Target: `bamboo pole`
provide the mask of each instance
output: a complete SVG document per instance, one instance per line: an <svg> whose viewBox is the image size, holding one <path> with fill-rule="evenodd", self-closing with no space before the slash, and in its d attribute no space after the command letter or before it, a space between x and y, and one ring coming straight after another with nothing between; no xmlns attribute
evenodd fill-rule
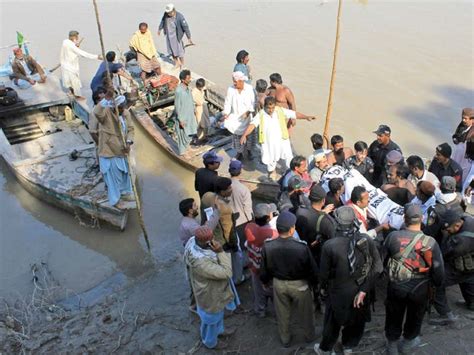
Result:
<svg viewBox="0 0 474 355"><path fill-rule="evenodd" d="M336 36L334 49L332 70L329 93L327 109L324 131L323 136L326 147L329 147L329 130L330 120L332 112L332 103L334 88L334 84L336 72L336 62L338 53L340 32L340 20L342 5L342 0L338 0L337 26L336 27Z"/></svg>
<svg viewBox="0 0 474 355"><path fill-rule="evenodd" d="M125 154L128 165L128 172L132 187L136 202L139 221L145 240L148 249L150 252L150 245L149 240L144 221L141 207L141 203L134 179L133 167L130 161L129 154ZM93 2L98 30L101 48L103 58L106 68L109 78L110 76L110 71L108 63L106 59L105 50L101 26L97 4L96 0L93 0ZM126 146L126 139L120 126L119 130L123 144ZM116 116L119 117L118 109L115 105Z"/></svg>

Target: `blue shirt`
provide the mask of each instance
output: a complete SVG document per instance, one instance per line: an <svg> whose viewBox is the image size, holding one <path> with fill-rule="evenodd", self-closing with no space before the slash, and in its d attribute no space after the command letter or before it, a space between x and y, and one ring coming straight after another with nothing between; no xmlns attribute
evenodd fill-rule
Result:
<svg viewBox="0 0 474 355"><path fill-rule="evenodd" d="M104 62L102 62L92 80L90 85L92 92L94 92L101 86L103 73L106 72L106 67ZM119 63L110 63L109 61L109 69L111 73L116 73L120 70L119 69L123 68L123 65Z"/></svg>

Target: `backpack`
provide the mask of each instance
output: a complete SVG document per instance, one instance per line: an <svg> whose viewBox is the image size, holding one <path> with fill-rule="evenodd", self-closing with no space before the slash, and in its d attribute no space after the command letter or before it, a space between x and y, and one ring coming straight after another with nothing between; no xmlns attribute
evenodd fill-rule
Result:
<svg viewBox="0 0 474 355"><path fill-rule="evenodd" d="M1 88L0 89L0 105L5 106L9 106L14 104L18 102L19 100L17 92L12 88L10 87L3 87Z"/></svg>
<svg viewBox="0 0 474 355"><path fill-rule="evenodd" d="M391 281L398 282L408 281L419 276L419 272L427 272L426 268L422 267L421 262L422 256L416 252L415 247L418 242L421 241L422 247L426 247L429 239L422 233L418 233L400 254L399 252L390 258L387 265L388 269L388 274Z"/></svg>

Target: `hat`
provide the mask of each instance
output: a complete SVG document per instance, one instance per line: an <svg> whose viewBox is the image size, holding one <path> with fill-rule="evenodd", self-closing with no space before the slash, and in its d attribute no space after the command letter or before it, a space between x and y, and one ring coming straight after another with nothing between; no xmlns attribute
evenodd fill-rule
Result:
<svg viewBox="0 0 474 355"><path fill-rule="evenodd" d="M244 73L240 71L235 71L237 72L233 72L232 76L233 80L238 81L247 81L248 79L248 78Z"/></svg>
<svg viewBox="0 0 474 355"><path fill-rule="evenodd" d="M295 226L296 222L296 216L292 213L288 211L283 211L278 217L276 222L277 230L282 230L287 231L291 228Z"/></svg>
<svg viewBox="0 0 474 355"><path fill-rule="evenodd" d="M417 186L418 189L425 195L430 197L434 195L435 191L435 187L431 182L427 181L420 181Z"/></svg>
<svg viewBox="0 0 474 355"><path fill-rule="evenodd" d="M412 221L420 221L423 217L423 213L420 206L416 204L409 203L404 206L404 211L405 219L408 219Z"/></svg>
<svg viewBox="0 0 474 355"><path fill-rule="evenodd" d="M232 159L230 162L229 167L229 172L237 172L241 170L242 168L242 163L241 161L236 159Z"/></svg>
<svg viewBox="0 0 474 355"><path fill-rule="evenodd" d="M326 158L326 154L323 152L319 153L314 156L314 161L315 163L319 163L321 161L325 158Z"/></svg>
<svg viewBox="0 0 474 355"><path fill-rule="evenodd" d="M472 118L470 119L474 119L474 108L464 108L462 111L462 116L466 116Z"/></svg>
<svg viewBox="0 0 474 355"><path fill-rule="evenodd" d="M450 209L441 215L441 219L442 227L446 228L459 221L462 219L462 214L453 209Z"/></svg>
<svg viewBox="0 0 474 355"><path fill-rule="evenodd" d="M452 150L449 144L447 143L442 143L436 147L436 151L443 156L447 158L450 158L451 156Z"/></svg>
<svg viewBox="0 0 474 355"><path fill-rule="evenodd" d="M69 37L71 37L78 36L79 34L79 32L75 30L71 30L70 32L69 30Z"/></svg>
<svg viewBox="0 0 474 355"><path fill-rule="evenodd" d="M386 161L388 165L394 165L402 161L403 157L401 153L399 151L395 150L391 150L387 155L386 157Z"/></svg>
<svg viewBox="0 0 474 355"><path fill-rule="evenodd" d="M385 125L379 125L378 129L372 132L378 134L376 135L387 134L391 134L391 130L389 126Z"/></svg>
<svg viewBox="0 0 474 355"><path fill-rule="evenodd" d="M346 206L342 206L338 208L337 208L334 214L334 216L338 224L344 226L348 226L352 225L357 218L354 211L352 207Z"/></svg>
<svg viewBox="0 0 474 355"><path fill-rule="evenodd" d="M456 191L456 181L454 177L450 176L445 176L443 177L442 178L441 185L441 189L447 192L451 192L451 193Z"/></svg>
<svg viewBox="0 0 474 355"><path fill-rule="evenodd" d="M213 233L212 229L207 226L201 226L197 228L194 233L195 237L195 239L201 242L205 242L210 241L213 239Z"/></svg>
<svg viewBox="0 0 474 355"><path fill-rule="evenodd" d="M309 186L308 182L304 180L298 175L295 175L291 177L288 182L288 190L291 191L298 189L300 189L305 188Z"/></svg>
<svg viewBox="0 0 474 355"><path fill-rule="evenodd" d="M272 213L270 205L265 203L260 203L256 205L254 209L254 214L255 218L260 218L265 216L269 216Z"/></svg>
<svg viewBox="0 0 474 355"><path fill-rule="evenodd" d="M321 201L325 198L326 198L327 193L326 192L321 185L317 184L315 184L311 189L309 195L309 200L312 202L317 202Z"/></svg>
<svg viewBox="0 0 474 355"><path fill-rule="evenodd" d="M270 207L270 211L271 213L275 213L279 211L278 210L277 207L275 203L270 203L269 206Z"/></svg>
<svg viewBox="0 0 474 355"><path fill-rule="evenodd" d="M219 162L219 163L223 161L223 157L217 155L215 151L211 150L212 151L209 151L204 154L203 155L203 160L204 164L210 164L214 163Z"/></svg>
<svg viewBox="0 0 474 355"><path fill-rule="evenodd" d="M175 9L174 4L170 3L166 5L165 10L166 13L170 13L171 12Z"/></svg>

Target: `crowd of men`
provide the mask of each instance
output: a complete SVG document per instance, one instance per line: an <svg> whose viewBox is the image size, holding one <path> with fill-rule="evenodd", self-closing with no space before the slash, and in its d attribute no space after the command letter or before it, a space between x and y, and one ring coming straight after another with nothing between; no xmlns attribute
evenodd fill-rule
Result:
<svg viewBox="0 0 474 355"><path fill-rule="evenodd" d="M432 161L427 168L423 159L415 154L404 159L400 146L393 141L391 127L381 124L374 132L376 139L369 145L362 141L355 142L353 149L346 147L340 135L332 136L330 149L323 148L323 139L317 132L310 137L314 152L307 158L300 155L293 156L290 145L282 165L289 168L278 181L281 191L277 204L253 203L248 188L238 180L245 159L232 159L228 168L230 177L219 176L217 171L224 159L211 150L203 155L203 167L196 171L194 184L201 200L187 199L180 202L180 211L184 215L179 234L185 248L185 261L192 291L190 309L200 315L203 344L210 348L221 348L227 346L220 336L228 336L223 325L224 308L234 306L239 310L238 286L250 276L253 292L253 311L256 317L265 318L271 304L277 318L279 336L284 347L291 346L292 337L290 319L296 319L300 324L307 342L316 341L315 322L320 317L317 311L324 309L322 338L313 346L317 354L329 354L336 349L348 354L359 344L370 316L376 289L386 288L385 313L385 333L388 354L409 353L421 343L420 333L425 313L432 304L438 313L429 317L430 324L445 325L456 322L459 318L451 310L446 295L446 287L458 284L464 299L458 304L467 311L474 311L474 218L465 210L472 202L471 193L473 185L474 109L467 108L462 111L462 119L453 137L454 153L449 143L438 144ZM266 129L258 134L259 138L271 127L284 133L289 119L295 118L295 112L278 106L279 102L267 93L263 100L263 108L255 114L239 139L243 146L246 138L262 121ZM372 214L369 206L371 198L366 184L373 186L395 203L403 207L403 225L398 228ZM347 192L344 178L324 178L333 166L360 174L363 183ZM209 308L208 301L217 297L218 285L232 291L233 298L224 300L218 310ZM206 266L197 266L191 254L207 253ZM265 139L259 141L263 161L266 153ZM248 107L241 107L238 116L250 112ZM222 271L219 275L208 271L211 266ZM201 225L206 226L207 236L200 235ZM220 262L223 253L228 255L226 264ZM278 135L280 142L285 141L283 135ZM244 79L239 72L237 80Z"/></svg>
<svg viewBox="0 0 474 355"><path fill-rule="evenodd" d="M432 324L445 325L458 321L446 298L446 287L459 284L463 299L460 305L466 310L474 312L474 219L465 209L473 203L474 171L474 109L465 107L453 137L454 151L449 143L438 144L429 167L419 155L410 155L405 159L400 146L393 141L391 128L383 123L373 132L377 137L370 145L359 140L351 148L346 146L342 136L334 135L327 150L321 135L316 133L311 136L312 153L307 157L293 154L290 139L297 119L312 120L316 118L296 111L295 97L277 72L269 75L270 86L260 78L253 89L248 51L241 50L237 54L232 76L233 84L228 88L221 120L212 123L231 132L235 155L228 167L228 177L217 174L223 158L211 150L203 155L203 167L195 172L195 187L200 199L186 198L179 203L179 211L183 216L179 231L191 292L190 310L200 315L202 343L209 348L221 348L227 346L219 337L232 335L224 329L224 310L237 312L242 308L237 287L251 278L253 294L253 310L256 317L265 318L271 305L275 311L281 343L288 348L292 343L291 318L301 323L307 343L316 341L315 320L322 317L323 329L321 340L313 346L317 354L328 354L337 349L349 353L359 344L370 316L376 289L386 288L385 313L385 334L388 354L408 353L420 344L420 333L426 310L431 303L439 314L429 319ZM100 169L107 184L110 204L117 205L121 199L130 199L132 190L126 157L133 142L133 129L125 97L116 93L106 69L133 82L121 64L115 63L115 53L109 51L91 83L95 105L89 126L98 146ZM185 69L180 71L175 97L175 131L180 155L184 154L193 140L197 144L206 142L210 121L204 94L205 81L200 79L191 87L191 72ZM249 189L240 180L244 162L258 158L266 165L269 179L279 184L281 190L277 203L253 203ZM102 60L101 56L88 53L79 48L79 33L71 30L61 49L62 84L80 99L79 57ZM184 62L183 35L192 44L189 27L184 17L170 3L166 8L158 30L166 34L168 51L180 69ZM140 67L143 84L162 72L147 23L141 23L130 41ZM14 49L13 77L16 85L25 87L46 81L44 70L30 57ZM372 213L370 186L403 208L403 225L396 228L385 219ZM334 167L357 173L362 184L348 187L343 177L325 178ZM278 179L277 167L283 168L286 172ZM317 311L324 309L323 318Z"/></svg>

